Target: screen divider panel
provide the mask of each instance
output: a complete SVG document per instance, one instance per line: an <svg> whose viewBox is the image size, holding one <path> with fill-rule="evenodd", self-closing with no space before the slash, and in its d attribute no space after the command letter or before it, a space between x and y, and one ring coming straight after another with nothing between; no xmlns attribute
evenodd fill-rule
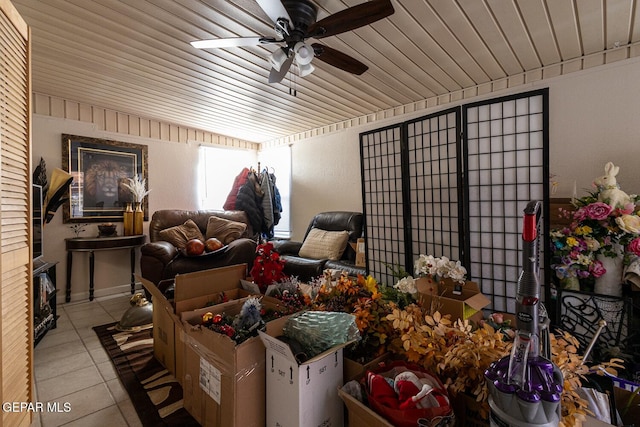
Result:
<svg viewBox="0 0 640 427"><path fill-rule="evenodd" d="M411 269L410 273L415 276L412 263L420 254L431 255L438 257L445 256L453 260L461 260L462 251L460 242L461 220L461 178L459 161L460 133L460 108L454 108L406 123L408 174L404 175L407 182L407 201L410 205L410 217Z"/></svg>
<svg viewBox="0 0 640 427"><path fill-rule="evenodd" d="M405 239L405 226L404 203L402 189L402 159L401 126L395 126L360 134L363 210L365 225L367 270L378 282L393 286L395 282L392 272L387 266L404 266L406 262Z"/></svg>
<svg viewBox="0 0 640 427"><path fill-rule="evenodd" d="M517 283L522 265L522 223L523 211L529 201L536 200L543 202L548 199L548 89L463 106L463 121L465 128L463 147L465 155L465 177L467 233L465 245L465 264L469 269L469 275L481 285L482 292L492 300L491 310L514 313ZM543 219L538 229L543 233L539 243L541 271L544 267L544 248L548 244Z"/></svg>
<svg viewBox="0 0 640 427"><path fill-rule="evenodd" d="M549 273L544 268L544 248L548 247L549 154L548 127L548 88L456 107L399 124L360 134L363 207L365 226L367 272L382 283L393 285L397 280L387 266L401 267L409 274L415 276L414 261L421 254L460 260L468 271L467 278L478 283L493 303L486 309L514 313L516 286L522 264L521 226L524 208L530 200L542 201L542 218L539 223L541 283L549 283ZM544 288L543 300L551 301L549 286Z"/></svg>

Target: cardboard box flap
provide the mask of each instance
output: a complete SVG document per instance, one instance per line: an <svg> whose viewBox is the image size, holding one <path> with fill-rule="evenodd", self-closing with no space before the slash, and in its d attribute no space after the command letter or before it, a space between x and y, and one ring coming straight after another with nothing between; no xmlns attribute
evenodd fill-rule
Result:
<svg viewBox="0 0 640 427"><path fill-rule="evenodd" d="M156 298L160 298L166 300L165 296L162 293L157 287L155 284L148 280L136 274L135 276L137 281L141 282L144 288L150 292L154 299Z"/></svg>
<svg viewBox="0 0 640 427"><path fill-rule="evenodd" d="M295 357L290 348L287 344L277 338L271 336L265 332L259 331L259 335L266 349L270 350L276 353L297 364Z"/></svg>
<svg viewBox="0 0 640 427"><path fill-rule="evenodd" d="M482 293L478 293L465 300L465 303L474 309L478 311L482 310L485 307L491 303L491 300Z"/></svg>
<svg viewBox="0 0 640 427"><path fill-rule="evenodd" d="M214 298L222 292L240 288L240 280L245 278L246 264L242 264L209 270L203 270L198 272L176 275L174 297L176 313L192 310L206 305L214 300Z"/></svg>
<svg viewBox="0 0 640 427"><path fill-rule="evenodd" d="M248 280L241 280L241 285L243 289L250 292L255 294L259 294L261 293L260 289L256 283L247 281Z"/></svg>
<svg viewBox="0 0 640 427"><path fill-rule="evenodd" d="M236 287L239 287L240 280L245 278L247 264L239 264L215 269L215 280L209 279L213 270L204 270L196 272L176 275L175 280L175 290L174 294L176 303L204 295L216 293Z"/></svg>
<svg viewBox="0 0 640 427"><path fill-rule="evenodd" d="M349 412L349 426L358 427L393 427L393 425L384 418L375 412L367 406L346 392L340 387L338 390L338 394L345 404Z"/></svg>

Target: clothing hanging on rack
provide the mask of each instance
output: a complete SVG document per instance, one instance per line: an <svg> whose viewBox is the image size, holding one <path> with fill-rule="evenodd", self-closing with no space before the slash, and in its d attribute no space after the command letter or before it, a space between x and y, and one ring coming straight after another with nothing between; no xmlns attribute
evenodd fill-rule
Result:
<svg viewBox="0 0 640 427"><path fill-rule="evenodd" d="M241 186L245 184L248 179L248 176L250 172L250 169L245 167L235 178L233 184L232 188L228 195L226 200L223 206L223 209L228 210L236 210L236 200L238 192Z"/></svg>
<svg viewBox="0 0 640 427"><path fill-rule="evenodd" d="M247 180L239 189L237 195L235 209L238 210L243 210L247 215L251 226L254 232L261 234L263 229L263 222L262 201L264 193L262 191L258 177L255 171L250 171Z"/></svg>
<svg viewBox="0 0 640 427"><path fill-rule="evenodd" d="M267 238L273 237L274 220L273 209L272 186L266 167L261 175L261 188L264 194L262 199L263 217L263 231Z"/></svg>
<svg viewBox="0 0 640 427"><path fill-rule="evenodd" d="M270 239L274 237L274 228L279 222L281 218L282 206L279 190L275 184L276 180L274 173L270 173L266 167L261 171L245 167L235 179L231 190L223 207L226 210L242 210L246 213L254 233L261 239Z"/></svg>

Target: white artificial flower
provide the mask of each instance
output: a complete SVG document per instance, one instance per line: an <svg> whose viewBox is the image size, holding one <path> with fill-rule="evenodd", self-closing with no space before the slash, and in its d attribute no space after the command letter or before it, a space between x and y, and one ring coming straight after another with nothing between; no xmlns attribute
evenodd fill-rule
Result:
<svg viewBox="0 0 640 427"><path fill-rule="evenodd" d="M399 280L393 287L402 292L412 294L416 294L417 290L413 276L408 276Z"/></svg>
<svg viewBox="0 0 640 427"><path fill-rule="evenodd" d="M133 178L126 178L126 181L121 184L130 191L134 198L136 203L141 203L145 197L151 192L146 190L146 179L141 179L138 175Z"/></svg>
<svg viewBox="0 0 640 427"><path fill-rule="evenodd" d="M449 277L453 280L459 283L464 283L466 279L466 276L467 272L465 267L461 265L461 261L457 261L449 271Z"/></svg>
<svg viewBox="0 0 640 427"><path fill-rule="evenodd" d="M442 278L448 277L449 270L451 269L451 264L449 259L445 256L442 257L438 259L437 260L436 271L436 275Z"/></svg>
<svg viewBox="0 0 640 427"><path fill-rule="evenodd" d="M421 254L415 262L414 270L416 275L436 275L436 268L437 260L431 255L425 255Z"/></svg>
<svg viewBox="0 0 640 427"><path fill-rule="evenodd" d="M640 216L634 215L623 215L615 219L617 224L625 233L636 234L640 234Z"/></svg>

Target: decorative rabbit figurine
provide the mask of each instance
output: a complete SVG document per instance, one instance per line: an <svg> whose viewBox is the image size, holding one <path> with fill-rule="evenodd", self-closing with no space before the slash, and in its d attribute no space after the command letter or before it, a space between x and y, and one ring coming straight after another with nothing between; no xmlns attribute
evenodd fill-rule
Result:
<svg viewBox="0 0 640 427"><path fill-rule="evenodd" d="M613 208L625 208L628 204L632 203L630 196L619 188L615 177L619 171L619 166L615 166L612 162L607 162L604 167L605 171L605 175L599 177L594 180L594 184L599 191L598 196L599 201L607 204Z"/></svg>

